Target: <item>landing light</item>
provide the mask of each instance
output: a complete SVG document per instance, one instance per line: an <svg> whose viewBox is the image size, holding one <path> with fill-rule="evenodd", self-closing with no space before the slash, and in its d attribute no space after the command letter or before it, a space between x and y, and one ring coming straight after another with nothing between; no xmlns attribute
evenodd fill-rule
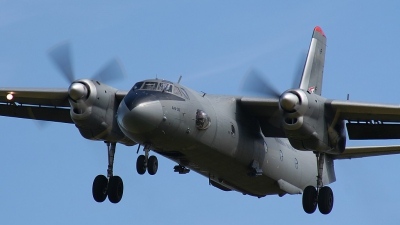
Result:
<svg viewBox="0 0 400 225"><path fill-rule="evenodd" d="M9 95L8 93L6 97L7 99L7 100L11 101L13 98L14 97L13 94L9 93Z"/></svg>

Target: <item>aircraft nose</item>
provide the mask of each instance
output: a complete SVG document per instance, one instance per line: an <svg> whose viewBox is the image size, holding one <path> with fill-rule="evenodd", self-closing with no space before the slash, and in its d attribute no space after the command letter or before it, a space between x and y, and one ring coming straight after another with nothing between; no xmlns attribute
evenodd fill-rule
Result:
<svg viewBox="0 0 400 225"><path fill-rule="evenodd" d="M136 134L141 134L149 132L153 130L158 127L161 122L163 117L163 113L161 103L158 101L150 101L148 102L143 102L137 105L129 111L128 107L124 103L120 105L118 112L118 122L121 127L131 133Z"/></svg>

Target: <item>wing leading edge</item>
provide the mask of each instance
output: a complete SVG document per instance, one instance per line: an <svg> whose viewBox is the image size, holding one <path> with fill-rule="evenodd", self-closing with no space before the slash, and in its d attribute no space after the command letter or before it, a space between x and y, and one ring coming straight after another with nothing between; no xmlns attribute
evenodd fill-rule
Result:
<svg viewBox="0 0 400 225"><path fill-rule="evenodd" d="M0 88L0 115L4 116L31 119L67 123L73 123L70 116L70 106L68 102L68 89L43 89L25 88ZM7 99L8 94L12 94L12 99Z"/></svg>
<svg viewBox="0 0 400 225"><path fill-rule="evenodd" d="M347 147L343 153L335 155L330 156L334 159L348 159L359 158L375 156L398 154L400 153L400 146L368 146L364 147Z"/></svg>
<svg viewBox="0 0 400 225"><path fill-rule="evenodd" d="M339 120L348 120L346 125L349 138L350 140L381 139L400 139L400 105L354 102L356 101L328 100L326 100L325 107Z"/></svg>

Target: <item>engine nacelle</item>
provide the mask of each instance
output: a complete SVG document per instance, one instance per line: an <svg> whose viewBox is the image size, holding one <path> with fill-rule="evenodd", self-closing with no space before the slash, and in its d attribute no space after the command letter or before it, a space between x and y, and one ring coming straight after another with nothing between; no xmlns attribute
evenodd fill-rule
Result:
<svg viewBox="0 0 400 225"><path fill-rule="evenodd" d="M100 140L112 142L118 142L127 145L134 145L135 143L124 135L117 124L116 116L118 107L118 103L116 100L116 95L117 89L111 87L94 80L82 79L83 80L78 80L72 83L69 89L69 100L71 107L70 114L73 121L83 137L92 140Z"/></svg>
<svg viewBox="0 0 400 225"><path fill-rule="evenodd" d="M333 153L339 153L343 152L345 148L346 136L344 125L344 121L335 121L333 116L325 114L325 103L326 99L316 94L299 89L293 89L287 91L281 95L279 102L282 113L282 119L281 123L288 139L293 147L299 150L304 150L319 151Z"/></svg>

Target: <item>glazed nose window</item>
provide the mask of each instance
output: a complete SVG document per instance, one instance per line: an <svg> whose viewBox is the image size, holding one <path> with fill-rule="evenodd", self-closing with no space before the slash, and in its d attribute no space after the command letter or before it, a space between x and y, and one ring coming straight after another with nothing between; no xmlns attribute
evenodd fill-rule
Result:
<svg viewBox="0 0 400 225"><path fill-rule="evenodd" d="M206 129L210 126L211 122L211 120L209 116L203 111L198 109L196 113L196 125L197 129L201 130L205 130Z"/></svg>

